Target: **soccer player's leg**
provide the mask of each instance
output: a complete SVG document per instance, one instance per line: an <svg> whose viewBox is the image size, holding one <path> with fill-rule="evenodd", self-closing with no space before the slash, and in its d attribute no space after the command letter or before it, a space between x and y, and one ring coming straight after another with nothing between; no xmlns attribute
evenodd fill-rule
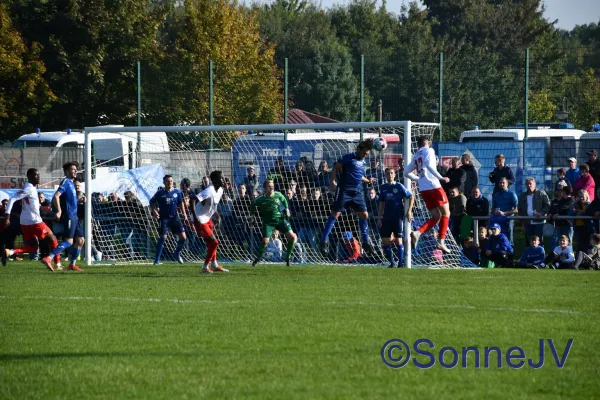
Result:
<svg viewBox="0 0 600 400"><path fill-rule="evenodd" d="M23 234L23 245L19 247L12 249L7 249L5 252L5 256L9 256L22 254L26 253L28 254L37 253L39 245L38 237L40 231L37 226L39 224L34 224L32 225L21 225L21 230ZM55 271L50 264L50 267L46 266L52 271Z"/></svg>
<svg viewBox="0 0 600 400"><path fill-rule="evenodd" d="M157 241L156 251L154 265L160 265L161 263L160 261L169 228L168 224L168 220L162 218L159 222L159 237Z"/></svg>
<svg viewBox="0 0 600 400"><path fill-rule="evenodd" d="M381 224L381 228L379 228L379 234L381 237L381 244L383 247L383 253L390 263L389 268L396 268L398 265L394 259L394 253L392 249L392 228L389 220L384 219Z"/></svg>
<svg viewBox="0 0 600 400"><path fill-rule="evenodd" d="M375 250L369 236L368 225L368 220L369 216L368 214L364 196L361 192L355 192L348 203L358 214L359 218L359 227L361 235L362 241L362 247L369 255L373 255Z"/></svg>
<svg viewBox="0 0 600 400"><path fill-rule="evenodd" d="M436 188L438 189L425 190L420 193L426 205L426 207L432 215L418 230L411 232L411 244L413 248L416 248L420 236L434 227L440 220L442 216L439 208L444 205L448 203L447 196L442 188ZM449 212L448 211L446 222L448 223ZM447 231L447 224L446 229Z"/></svg>
<svg viewBox="0 0 600 400"><path fill-rule="evenodd" d="M83 229L81 224L78 219L74 219L70 221L71 223L71 230L69 234L73 239L73 244L70 249L69 264L66 270L71 270L80 272L84 272L76 264L81 252L81 250L85 242Z"/></svg>
<svg viewBox="0 0 600 400"><path fill-rule="evenodd" d="M184 226L182 222L179 218L174 218L169 221L169 227L173 235L177 235L178 239L175 255L176 259L178 263L183 264L184 262L181 255L184 246L187 239Z"/></svg>
<svg viewBox="0 0 600 400"><path fill-rule="evenodd" d="M52 258L55 258L56 262L56 256L60 256L62 252L71 247L73 243L73 237L71 231L71 221L67 220L62 220L55 223L57 230L63 234L63 238L61 242L53 249L49 257L42 258L41 262L46 266L51 265Z"/></svg>
<svg viewBox="0 0 600 400"><path fill-rule="evenodd" d="M344 191L338 188L333 204L332 203L331 213L326 222L324 228L321 239L320 246L320 250L325 257L329 254L329 236L334 227L335 223L341 214L345 207L345 203L347 202L346 196Z"/></svg>
<svg viewBox="0 0 600 400"><path fill-rule="evenodd" d="M207 246L207 252L204 264L201 270L201 273L211 274L215 271L210 267L213 260L214 259L216 263L216 255L217 249L219 242L214 235L214 226L211 219L205 223L201 223L197 221L194 222L194 226L197 234L203 239L204 239Z"/></svg>
<svg viewBox="0 0 600 400"><path fill-rule="evenodd" d="M286 254L285 256L286 266L290 266L293 252L295 245L297 241L297 235L294 233L290 224L287 220L283 220L277 225L277 229L286 236L287 241Z"/></svg>
<svg viewBox="0 0 600 400"><path fill-rule="evenodd" d="M437 247L445 253L448 254L452 251L445 245L445 240L448 230L450 213L448 201L441 206L438 208L440 215L440 224L439 237Z"/></svg>
<svg viewBox="0 0 600 400"><path fill-rule="evenodd" d="M261 230L262 234L262 240L260 245L255 259L252 264L252 267L255 268L257 264L261 261L274 229L276 229L276 226L267 223L263 223Z"/></svg>

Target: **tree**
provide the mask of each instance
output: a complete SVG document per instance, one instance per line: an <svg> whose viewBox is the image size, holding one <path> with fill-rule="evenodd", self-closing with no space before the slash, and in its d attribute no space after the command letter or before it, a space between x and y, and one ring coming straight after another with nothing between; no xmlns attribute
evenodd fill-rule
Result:
<svg viewBox="0 0 600 400"><path fill-rule="evenodd" d="M44 78L45 68L44 63L40 61L40 44L33 42L28 46L18 31L12 27L12 22L7 11L6 5L0 3L0 129L3 133L3 140L12 140L25 133L34 131L36 120L56 99Z"/></svg>
<svg viewBox="0 0 600 400"><path fill-rule="evenodd" d="M555 114L558 108L551 98L550 91L546 88L536 92L530 90L529 97L529 122L543 122L555 120Z"/></svg>
<svg viewBox="0 0 600 400"><path fill-rule="evenodd" d="M342 121L355 121L359 119L360 104L359 79L353 72L350 52L338 39L327 15L312 3L301 8L295 7L291 9L282 0L270 5L258 6L260 22L261 36L276 46L276 58L278 65L282 65L287 56L290 60L289 79L291 99L296 107ZM365 119L373 118L371 112ZM364 103L369 104L368 94Z"/></svg>

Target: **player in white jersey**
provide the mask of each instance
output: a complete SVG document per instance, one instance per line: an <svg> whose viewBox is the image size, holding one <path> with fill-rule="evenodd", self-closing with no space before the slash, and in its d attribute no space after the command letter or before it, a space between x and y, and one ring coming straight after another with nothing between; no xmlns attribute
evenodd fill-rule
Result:
<svg viewBox="0 0 600 400"><path fill-rule="evenodd" d="M191 208L194 216L194 226L197 234L205 240L207 245L207 253L204 265L201 271L203 273L224 272L229 272L228 270L218 265L216 255L219 242L214 235L212 219L214 214L217 219L217 228L220 220L220 217L217 211L217 206L221 199L223 192L224 180L221 171L213 171L210 175L211 185L190 199L197 204Z"/></svg>
<svg viewBox="0 0 600 400"><path fill-rule="evenodd" d="M58 243L50 228L44 223L40 214L40 206L38 194L36 186L40 183L40 175L37 169L32 168L27 171L28 182L24 185L23 189L19 191L10 200L5 211L6 227L10 224L9 216L15 201L22 200L22 211L20 217L21 229L23 233L24 241L24 245L18 248L12 249L6 249L3 244L1 249L2 265L6 265L7 257L14 254L30 253L34 253L38 251L38 245L41 245L43 256L48 254L52 250L57 247ZM51 271L55 271L55 269L62 269L60 265L60 258L55 258L56 267L53 267L50 262L43 264Z"/></svg>
<svg viewBox="0 0 600 400"><path fill-rule="evenodd" d="M431 229L439 222L439 238L436 246L445 253L450 253L450 249L445 244L445 239L448 228L450 211L447 197L441 186L440 181L449 182L449 178L441 176L437 171L435 160L435 152L430 146L430 141L424 136L420 136L417 143L419 148L409 164L404 171L404 176L409 178L414 181L418 181L419 191L425 202L427 208L431 213L432 217L425 222L419 229L411 233L411 238L412 246L415 247L421 235ZM417 174L412 173L415 169Z"/></svg>

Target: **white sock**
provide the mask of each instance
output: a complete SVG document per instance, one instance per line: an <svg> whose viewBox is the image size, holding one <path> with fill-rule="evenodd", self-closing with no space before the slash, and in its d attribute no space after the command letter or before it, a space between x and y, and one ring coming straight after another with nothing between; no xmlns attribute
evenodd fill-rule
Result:
<svg viewBox="0 0 600 400"><path fill-rule="evenodd" d="M12 256L14 254L14 250L13 249L9 249L8 252L8 256Z"/></svg>
<svg viewBox="0 0 600 400"><path fill-rule="evenodd" d="M213 261L212 259L211 266L213 267L217 267L218 265L217 261L215 258Z"/></svg>

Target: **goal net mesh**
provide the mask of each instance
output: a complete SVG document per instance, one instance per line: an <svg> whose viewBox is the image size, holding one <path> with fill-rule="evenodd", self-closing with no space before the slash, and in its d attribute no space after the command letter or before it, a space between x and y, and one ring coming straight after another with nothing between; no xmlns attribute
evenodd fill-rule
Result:
<svg viewBox="0 0 600 400"><path fill-rule="evenodd" d="M92 208L92 258L99 263L145 263L153 260L158 236L158 221L152 217L148 201L162 185L162 175L172 175L178 188L182 191L184 206L180 214L188 238L182 254L185 262L202 263L207 251L205 243L194 231L189 199L209 184L208 177L213 169L222 171L227 183L218 210L222 220L214 232L219 241L218 258L221 263L248 263L254 259L262 239L260 218L252 208L252 200L261 194L265 179L273 179L277 190L288 199L291 213L289 221L299 238L292 257L293 264L345 264L352 255L347 238L352 237L361 242L358 217L353 211L345 211L337 221L329 238L329 254L323 254L318 250L323 228L331 209L334 194L330 188L330 170L335 162L345 154L355 151L359 142L361 123L354 128L313 129L309 126L287 131L287 141L282 130L253 129L217 131L170 131L167 126L164 133L127 134L132 140L123 140L124 157L118 150L114 133L91 133L92 173L90 204ZM376 178L374 183L363 187L369 218L369 233L376 252L370 255L361 250L361 257L350 262L361 264L389 265L383 253L376 219L379 207L379 188L385 181L385 167L401 172L396 177L403 183L402 172L404 161L411 161L402 151L405 137L405 123L392 126L363 129L364 138L384 137L389 145L384 152L372 151L366 162L366 176ZM422 236L412 255L412 267L453 268L472 265L466 260L449 232L446 242L453 252L447 256L436 248L435 230ZM286 236L276 231L265 253L264 262L281 262L285 254ZM416 196L412 229L417 228L430 216L415 184L409 188ZM410 137L412 154L416 151L416 140L421 134L432 138L438 124L412 123ZM176 237L169 232L161 260L175 261Z"/></svg>

